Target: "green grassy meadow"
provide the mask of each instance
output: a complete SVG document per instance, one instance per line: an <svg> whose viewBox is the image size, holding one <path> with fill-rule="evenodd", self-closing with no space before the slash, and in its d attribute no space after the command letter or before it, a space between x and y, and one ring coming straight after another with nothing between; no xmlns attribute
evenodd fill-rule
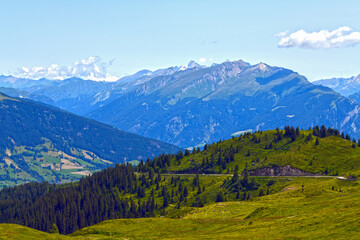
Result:
<svg viewBox="0 0 360 240"><path fill-rule="evenodd" d="M145 199L154 196L155 204L161 206L165 200L161 194L166 186L170 201L167 207L156 207L155 217L108 220L79 230L69 235L50 234L17 225L0 224L0 239L172 239L360 239L360 180L360 147L352 142L341 137L333 136L318 139L320 144L316 144L316 137L308 138L311 130L301 131L295 140L288 137L276 139L277 132L273 130L222 141L208 146L204 151L194 151L177 160L175 154L170 160L170 165L165 165L161 168L154 164L154 170L162 173L158 183L149 185L144 191ZM251 197L239 197L239 191L235 191L231 181L237 164L240 173L245 169L251 170L267 167L289 165L319 176L297 177L251 177L258 185L257 189L241 189L240 193ZM130 193L123 195L119 192L119 196L141 201L138 193ZM233 159L224 165L218 164L222 158L228 157L229 152L233 153ZM180 185L188 190L185 200L180 201ZM193 185L197 175L191 173L195 171L206 172L206 174L199 174L199 185ZM195 207L196 198L203 200L204 207ZM224 195L224 202L214 201L220 193ZM340 179L336 176L352 176L351 180ZM136 173L139 178L145 177L149 173Z"/></svg>
<svg viewBox="0 0 360 240"><path fill-rule="evenodd" d="M162 218L142 219L133 219L106 221L91 227L80 230L70 235L76 237L89 237L95 239L109 239L113 238L134 239L359 239L360 199L360 186L358 181L339 180L334 178L316 178L294 177L284 189L278 193L261 197L248 201L235 201L208 205L202 208L194 208L181 219Z"/></svg>
<svg viewBox="0 0 360 240"><path fill-rule="evenodd" d="M277 193L255 198L245 201L232 201L217 203L210 203L201 208L185 207L179 210L173 209L176 214L171 214L171 210L165 217L134 219L122 219L105 221L90 227L85 228L67 236L45 233L18 225L0 224L0 239L131 239L359 239L360 220L360 185L359 181L344 180L328 177L275 177L286 185Z"/></svg>
<svg viewBox="0 0 360 240"><path fill-rule="evenodd" d="M220 155L219 150L225 152L231 149L235 151L234 161L228 163L225 169L217 165L207 170L214 173L225 173L230 172L230 174L237 164L240 170L244 170L247 165L248 170L274 166L275 165L282 166L289 165L311 173L320 174L329 173L326 175L355 176L360 176L360 148L356 144L353 148L353 142L336 136L330 136L323 138L318 138L320 145L315 145L317 137L313 136L310 141L306 138L313 130L304 130L300 131L300 135L293 141L289 137L285 137L280 140L276 140L276 130L272 130L262 132L254 133L249 136L245 136L240 139L236 138L220 141L222 142L210 145L206 150L186 156L182 159L180 164L173 159L168 171L179 172L184 171L201 169L202 162L206 159L210 161L217 161ZM255 135L256 143L254 140Z"/></svg>

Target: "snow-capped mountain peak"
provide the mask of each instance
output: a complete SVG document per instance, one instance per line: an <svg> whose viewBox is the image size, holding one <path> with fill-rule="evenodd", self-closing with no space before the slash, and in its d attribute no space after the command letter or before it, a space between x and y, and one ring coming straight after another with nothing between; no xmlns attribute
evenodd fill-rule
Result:
<svg viewBox="0 0 360 240"><path fill-rule="evenodd" d="M198 63L192 60L186 65L185 66L181 66L179 70L182 71L187 69L196 68L205 68L206 66L198 64Z"/></svg>

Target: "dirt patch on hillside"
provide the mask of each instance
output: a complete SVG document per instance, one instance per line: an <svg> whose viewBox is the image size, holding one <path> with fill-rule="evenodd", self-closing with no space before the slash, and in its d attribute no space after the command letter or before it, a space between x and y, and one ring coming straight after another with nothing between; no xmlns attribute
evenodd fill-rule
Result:
<svg viewBox="0 0 360 240"><path fill-rule="evenodd" d="M76 174L86 176L92 175L91 174L88 170L84 170L84 171L71 172L71 174Z"/></svg>
<svg viewBox="0 0 360 240"><path fill-rule="evenodd" d="M83 154L86 159L93 160L93 157L90 156L87 151L83 150L82 151Z"/></svg>
<svg viewBox="0 0 360 240"><path fill-rule="evenodd" d="M5 163L10 167L12 163L12 165L17 169L20 169L12 160L8 158L4 158Z"/></svg>
<svg viewBox="0 0 360 240"><path fill-rule="evenodd" d="M61 156L65 157L69 159L73 159L72 160L76 159L76 158L65 153L61 151L58 151L58 154Z"/></svg>
<svg viewBox="0 0 360 240"><path fill-rule="evenodd" d="M289 186L284 188L280 191L286 192L284 191L290 191L298 189L298 187L294 186Z"/></svg>
<svg viewBox="0 0 360 240"><path fill-rule="evenodd" d="M113 164L113 162L107 160L101 159L102 162L110 164Z"/></svg>
<svg viewBox="0 0 360 240"><path fill-rule="evenodd" d="M70 162L69 160L65 159L61 159L61 163L62 163L61 169L83 169L83 166L81 166L77 163Z"/></svg>
<svg viewBox="0 0 360 240"><path fill-rule="evenodd" d="M12 154L11 155L11 150L10 149L6 149L5 151L6 155L10 157Z"/></svg>

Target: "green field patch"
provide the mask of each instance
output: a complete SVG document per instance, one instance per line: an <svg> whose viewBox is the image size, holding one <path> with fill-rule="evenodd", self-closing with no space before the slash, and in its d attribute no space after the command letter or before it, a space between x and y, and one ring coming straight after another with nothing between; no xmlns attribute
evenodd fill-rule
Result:
<svg viewBox="0 0 360 240"><path fill-rule="evenodd" d="M61 163L61 159L57 157L52 156L44 154L43 155L44 159L46 163L51 163L56 164Z"/></svg>

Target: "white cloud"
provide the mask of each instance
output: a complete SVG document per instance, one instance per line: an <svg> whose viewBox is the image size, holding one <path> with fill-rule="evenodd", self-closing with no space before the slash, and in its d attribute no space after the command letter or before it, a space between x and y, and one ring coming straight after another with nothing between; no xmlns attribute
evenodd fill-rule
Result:
<svg viewBox="0 0 360 240"><path fill-rule="evenodd" d="M289 31L287 30L288 31L281 32L277 34L275 34L275 37L282 38L282 37L286 37L288 35Z"/></svg>
<svg viewBox="0 0 360 240"><path fill-rule="evenodd" d="M204 63L208 60L205 58L200 58L198 61L201 63Z"/></svg>
<svg viewBox="0 0 360 240"><path fill-rule="evenodd" d="M205 63L209 63L213 62L213 58L207 58L201 57L203 58L199 58L198 61L199 62L203 64Z"/></svg>
<svg viewBox="0 0 360 240"><path fill-rule="evenodd" d="M90 57L76 62L71 66L60 66L56 64L53 64L48 67L41 67L43 66L29 68L23 66L16 72L16 76L24 78L37 79L43 78L56 80L55 79L62 80L73 77L77 77L90 80L99 81L115 81L119 79L118 77L112 75L107 72L107 68L112 62L109 64L102 62L101 58L96 56L92 56Z"/></svg>
<svg viewBox="0 0 360 240"><path fill-rule="evenodd" d="M293 33L289 34L289 32L284 32L274 35L279 38L278 47L285 48L296 47L308 49L324 49L335 48L350 47L360 43L360 32L355 32L351 27L344 26L332 31L324 30L309 33L303 30L300 30Z"/></svg>

